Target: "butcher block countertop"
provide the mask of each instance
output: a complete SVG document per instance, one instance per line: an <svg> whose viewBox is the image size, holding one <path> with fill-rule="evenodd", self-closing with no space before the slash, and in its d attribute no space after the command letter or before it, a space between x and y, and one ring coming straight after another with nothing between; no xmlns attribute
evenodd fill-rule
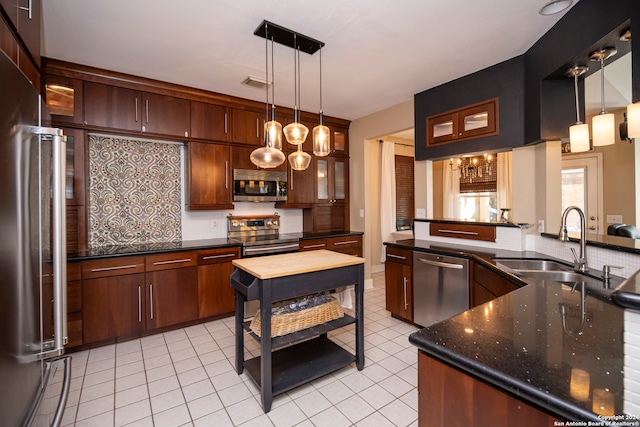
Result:
<svg viewBox="0 0 640 427"><path fill-rule="evenodd" d="M299 252L233 260L233 265L259 279L269 279L279 277L289 276L311 272L355 265L364 263L366 259L331 251L325 250L316 250L312 251Z"/></svg>

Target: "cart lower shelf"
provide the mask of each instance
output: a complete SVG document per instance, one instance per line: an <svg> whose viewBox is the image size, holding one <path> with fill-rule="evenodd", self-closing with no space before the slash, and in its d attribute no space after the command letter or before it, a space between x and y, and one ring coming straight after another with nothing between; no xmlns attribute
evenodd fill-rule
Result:
<svg viewBox="0 0 640 427"><path fill-rule="evenodd" d="M338 370L356 361L355 355L339 346L324 335L320 337L281 349L272 353L272 392L274 396ZM261 388L260 356L243 362L251 379Z"/></svg>

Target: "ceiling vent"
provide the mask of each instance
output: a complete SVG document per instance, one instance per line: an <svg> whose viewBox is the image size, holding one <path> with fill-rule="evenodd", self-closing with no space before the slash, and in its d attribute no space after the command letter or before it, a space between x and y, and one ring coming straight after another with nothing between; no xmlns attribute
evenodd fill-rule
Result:
<svg viewBox="0 0 640 427"><path fill-rule="evenodd" d="M249 76L242 81L243 85L263 90L268 86L270 86L265 80Z"/></svg>

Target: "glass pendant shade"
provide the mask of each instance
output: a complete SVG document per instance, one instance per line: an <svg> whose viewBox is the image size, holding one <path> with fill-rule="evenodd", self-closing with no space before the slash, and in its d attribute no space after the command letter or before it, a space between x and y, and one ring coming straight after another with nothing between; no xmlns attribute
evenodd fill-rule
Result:
<svg viewBox="0 0 640 427"><path fill-rule="evenodd" d="M636 102L627 106L627 130L629 138L640 138L640 102Z"/></svg>
<svg viewBox="0 0 640 427"><path fill-rule="evenodd" d="M313 151L314 155L322 157L330 154L330 131L328 127L323 125L319 125L313 128Z"/></svg>
<svg viewBox="0 0 640 427"><path fill-rule="evenodd" d="M282 150L282 125L278 122L274 120L270 120L264 124L265 134L265 139L268 146L278 150Z"/></svg>
<svg viewBox="0 0 640 427"><path fill-rule="evenodd" d="M251 162L257 166L263 168L274 168L281 165L285 160L285 156L283 152L278 149L276 149L266 146L268 147L261 147L256 149L251 153L250 158Z"/></svg>
<svg viewBox="0 0 640 427"><path fill-rule="evenodd" d="M592 118L593 146L606 146L615 144L615 122L614 115L609 113L610 114L601 114L597 115Z"/></svg>
<svg viewBox="0 0 640 427"><path fill-rule="evenodd" d="M578 123L569 128L570 136L570 143L571 153L584 152L590 150L589 134L589 128L588 124Z"/></svg>
<svg viewBox="0 0 640 427"><path fill-rule="evenodd" d="M298 122L293 122L284 127L284 133L285 137L289 144L295 145L299 145L304 143L310 130L306 126Z"/></svg>
<svg viewBox="0 0 640 427"><path fill-rule="evenodd" d="M288 158L290 165L293 170L305 170L309 167L311 160L311 155L301 150L301 145L298 145L298 150L290 154L289 154Z"/></svg>

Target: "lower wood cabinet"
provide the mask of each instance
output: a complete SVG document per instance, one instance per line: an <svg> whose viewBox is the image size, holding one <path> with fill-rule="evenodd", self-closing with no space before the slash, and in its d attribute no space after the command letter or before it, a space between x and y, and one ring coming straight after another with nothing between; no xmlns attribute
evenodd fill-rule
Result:
<svg viewBox="0 0 640 427"><path fill-rule="evenodd" d="M413 254L412 250L390 247L386 247L385 280L386 308L393 316L412 322L413 320L413 287L412 289L413 276L412 272Z"/></svg>
<svg viewBox="0 0 640 427"><path fill-rule="evenodd" d="M492 271L488 268L476 262L473 263L470 287L470 307L474 307L485 303L519 288L519 286L511 281Z"/></svg>
<svg viewBox="0 0 640 427"><path fill-rule="evenodd" d="M320 250L324 249L360 257L363 257L362 239L362 235L347 235L349 236L332 237L313 239L300 240L299 251Z"/></svg>
<svg viewBox="0 0 640 427"><path fill-rule="evenodd" d="M230 285L229 277L234 270L232 260L240 258L240 247L230 248L214 249L198 252L198 275L197 279L198 293L198 318L205 318L234 312L235 306L235 291Z"/></svg>
<svg viewBox="0 0 640 427"><path fill-rule="evenodd" d="M535 427L554 426L557 418L512 395L441 362L419 350L418 361L418 426L443 427L457 426L474 427L483 427L487 426L500 427L514 426Z"/></svg>

